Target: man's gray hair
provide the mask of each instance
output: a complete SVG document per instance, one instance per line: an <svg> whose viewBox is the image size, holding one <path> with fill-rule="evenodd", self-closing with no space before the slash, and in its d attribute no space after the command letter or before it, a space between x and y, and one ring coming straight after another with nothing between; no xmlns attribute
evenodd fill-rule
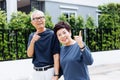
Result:
<svg viewBox="0 0 120 80"><path fill-rule="evenodd" d="M33 20L33 15L36 14L40 14L44 15L44 13L43 12L39 10L36 10L32 12L31 16L31 20Z"/></svg>

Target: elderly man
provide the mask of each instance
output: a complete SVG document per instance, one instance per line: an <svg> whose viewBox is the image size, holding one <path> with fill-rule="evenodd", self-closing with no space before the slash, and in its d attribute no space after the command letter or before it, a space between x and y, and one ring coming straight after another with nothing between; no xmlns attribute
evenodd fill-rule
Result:
<svg viewBox="0 0 120 80"><path fill-rule="evenodd" d="M56 35L55 37L54 31L51 30L45 27L45 16L43 12L38 10L35 10L31 15L31 24L35 27L36 31L30 34L29 38L28 43L27 53L28 57L33 57L32 62L34 66L34 72L33 70L32 80L58 80L59 70L59 55L60 47L59 40L58 42Z"/></svg>

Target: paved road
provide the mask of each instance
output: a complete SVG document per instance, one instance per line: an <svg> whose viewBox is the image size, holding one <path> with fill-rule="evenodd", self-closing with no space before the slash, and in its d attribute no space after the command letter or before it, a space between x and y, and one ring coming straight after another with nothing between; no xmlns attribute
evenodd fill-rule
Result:
<svg viewBox="0 0 120 80"><path fill-rule="evenodd" d="M94 61L93 65L88 67L90 68L89 69L91 80L120 80L120 50L116 50L118 51L109 51L95 52L93 53ZM63 80L63 78L59 79L62 80Z"/></svg>
<svg viewBox="0 0 120 80"><path fill-rule="evenodd" d="M110 64L97 66L91 67L89 68L91 79L92 80L120 80L120 63L115 63L117 64Z"/></svg>
<svg viewBox="0 0 120 80"><path fill-rule="evenodd" d="M111 64L101 65L89 67L89 71L91 80L120 80L120 63L114 63L116 64ZM60 80L64 80L62 76L60 79Z"/></svg>
<svg viewBox="0 0 120 80"><path fill-rule="evenodd" d="M93 54L94 61L93 65L89 66L89 69L91 80L120 80L120 50L114 50L116 51L112 50L114 51L104 51L91 53ZM31 64L32 60L33 59L25 59L21 60L9 61L0 62L0 80L29 80L29 78L31 75L33 69L33 65ZM65 80L61 77L62 78L58 80Z"/></svg>

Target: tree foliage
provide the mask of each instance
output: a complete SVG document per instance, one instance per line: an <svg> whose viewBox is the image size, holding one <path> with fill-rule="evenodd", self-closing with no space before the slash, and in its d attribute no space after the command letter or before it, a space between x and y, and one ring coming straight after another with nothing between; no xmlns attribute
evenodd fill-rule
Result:
<svg viewBox="0 0 120 80"><path fill-rule="evenodd" d="M6 24L7 26L6 22L7 23L6 21L7 17L6 19L6 15L5 11L0 10L0 29L2 29L7 28Z"/></svg>
<svg viewBox="0 0 120 80"><path fill-rule="evenodd" d="M120 27L120 4L110 3L109 4L101 5L97 8L101 11L101 15L99 17L99 28L113 28Z"/></svg>
<svg viewBox="0 0 120 80"><path fill-rule="evenodd" d="M78 15L79 16L72 15L68 18L64 15L63 14L57 19L60 21L64 21L70 24L72 29L72 36L77 35L78 35L80 30L82 30L83 34L82 32L84 42L88 45L92 52L93 51L100 51L116 49L120 49L120 4L116 4L112 3L110 4L101 5L97 8L100 10L101 10L101 14L99 17L99 26L97 27L95 27L94 22L94 20L92 16L88 16L86 21L82 16ZM23 12L21 12L13 13L13 14L9 23L8 24L6 18L6 14L5 12L0 10L0 30L1 28L0 35L0 60L11 60L18 59L27 58L27 53L26 55L28 37L31 32L35 31L35 29L31 24L30 15L32 14L27 14ZM46 27L49 28L53 29L54 25L53 26L52 18L49 14L45 14L46 23Z"/></svg>

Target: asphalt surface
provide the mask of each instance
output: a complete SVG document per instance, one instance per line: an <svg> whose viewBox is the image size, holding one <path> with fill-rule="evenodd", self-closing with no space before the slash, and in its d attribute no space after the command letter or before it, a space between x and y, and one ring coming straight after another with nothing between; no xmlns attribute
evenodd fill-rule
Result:
<svg viewBox="0 0 120 80"><path fill-rule="evenodd" d="M95 66L89 67L90 79L93 80L120 80L120 63L117 63L113 64L108 64ZM62 76L59 80L64 80Z"/></svg>
<svg viewBox="0 0 120 80"><path fill-rule="evenodd" d="M120 63L115 63L117 64L110 64L97 66L91 67L89 69L91 80L120 80Z"/></svg>
<svg viewBox="0 0 120 80"><path fill-rule="evenodd" d="M94 52L92 53L94 60L94 61L93 65L92 65L88 67L89 69L90 76L91 80L120 80L120 50L111 50L113 51L108 51ZM31 76L33 70L32 59L22 59L24 60L20 60L6 61L0 62L0 80L29 80L29 79ZM64 80L63 77L63 76L58 80Z"/></svg>

